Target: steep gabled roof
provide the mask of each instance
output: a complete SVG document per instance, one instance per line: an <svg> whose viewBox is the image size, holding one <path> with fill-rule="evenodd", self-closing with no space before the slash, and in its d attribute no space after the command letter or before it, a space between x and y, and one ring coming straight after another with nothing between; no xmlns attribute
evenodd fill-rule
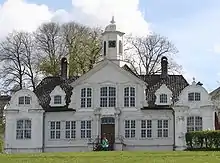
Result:
<svg viewBox="0 0 220 163"><path fill-rule="evenodd" d="M65 80L60 77L45 77L36 88L35 93L39 100L40 105L46 110L50 110L51 108L49 104L50 104L51 97L50 99L50 94L54 89L55 87L59 85L65 92L66 94L66 102L67 106L69 105L71 96L72 94L72 90L73 88L69 85L69 81L67 80ZM73 78L69 80L74 82L75 78Z"/></svg>
<svg viewBox="0 0 220 163"><path fill-rule="evenodd" d="M157 89L159 89L162 84L166 84L167 87L171 90L173 95L172 99L175 103L178 99L178 97L182 90L189 85L185 78L181 75L168 75L167 78L161 78L161 75L140 75L140 77L148 83L148 88L147 86L146 94L149 106L150 105L154 105L156 98L155 93Z"/></svg>
<svg viewBox="0 0 220 163"><path fill-rule="evenodd" d="M209 93L212 98L213 98L220 93L220 87L218 87L218 88Z"/></svg>
<svg viewBox="0 0 220 163"><path fill-rule="evenodd" d="M148 84L146 91L146 95L148 102L148 104L152 106L153 104L154 106L156 98L155 93L157 89L159 89L162 84L166 84L168 88L172 91L173 96L173 100L175 103L178 99L178 97L181 92L185 87L189 85L185 78L181 75L167 75L167 78L161 78L161 76L160 74L156 75L138 75L133 71L126 65L125 64L122 68L131 73L137 76Z"/></svg>

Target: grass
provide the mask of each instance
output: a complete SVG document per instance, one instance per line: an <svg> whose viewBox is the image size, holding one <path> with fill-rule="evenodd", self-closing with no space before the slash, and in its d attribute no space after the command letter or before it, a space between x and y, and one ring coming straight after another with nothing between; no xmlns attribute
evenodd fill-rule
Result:
<svg viewBox="0 0 220 163"><path fill-rule="evenodd" d="M54 153L32 154L20 154L8 155L4 154L0 155L0 162L3 163L220 163L220 152L84 152L80 153Z"/></svg>

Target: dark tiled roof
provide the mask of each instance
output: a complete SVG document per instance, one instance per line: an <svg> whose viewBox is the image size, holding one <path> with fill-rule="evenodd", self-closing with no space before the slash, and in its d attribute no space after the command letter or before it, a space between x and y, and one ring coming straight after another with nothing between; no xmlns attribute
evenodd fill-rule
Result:
<svg viewBox="0 0 220 163"><path fill-rule="evenodd" d="M68 106L71 100L70 99L72 94L72 90L73 88L69 85L69 81L67 80L65 80L60 77L45 77L36 88L35 93L37 96L39 100L40 105L46 110L50 108L50 103L51 97L50 99L50 94L54 89L55 87L59 85L65 92L66 94L66 102L67 106ZM72 81L76 80L75 79L74 77L73 79L69 79Z"/></svg>
<svg viewBox="0 0 220 163"><path fill-rule="evenodd" d="M156 97L154 93L155 93L157 89L159 89L162 84L166 84L167 87L172 91L173 95L172 99L175 103L178 99L178 97L181 92L185 87L189 85L188 83L182 75L168 75L165 79L161 78L161 75L150 75L146 76L144 75L140 75L140 77L148 83L148 86L146 92L148 103L150 105L154 105L155 103Z"/></svg>
<svg viewBox="0 0 220 163"><path fill-rule="evenodd" d="M66 106L62 107L49 107L44 110L47 112L61 112L70 111L74 111L74 112L77 110L70 108L69 108Z"/></svg>

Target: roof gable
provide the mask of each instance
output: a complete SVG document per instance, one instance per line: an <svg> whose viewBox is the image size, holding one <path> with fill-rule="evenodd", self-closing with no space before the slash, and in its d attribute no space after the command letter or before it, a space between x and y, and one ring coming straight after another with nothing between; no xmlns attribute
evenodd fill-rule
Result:
<svg viewBox="0 0 220 163"><path fill-rule="evenodd" d="M148 84L146 83L138 77L131 73L130 73L109 60L105 59L97 65L91 70L85 74L80 77L70 85L74 86L73 87L82 83L87 80L94 81L100 83L106 82L107 81L111 81L116 80L114 81L120 82L120 79L124 78L124 82L133 81L134 81L139 84L144 85Z"/></svg>

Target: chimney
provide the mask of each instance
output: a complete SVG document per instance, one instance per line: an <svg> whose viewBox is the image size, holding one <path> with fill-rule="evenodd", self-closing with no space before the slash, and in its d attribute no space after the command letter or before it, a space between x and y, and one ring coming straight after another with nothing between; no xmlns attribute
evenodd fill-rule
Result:
<svg viewBox="0 0 220 163"><path fill-rule="evenodd" d="M161 78L163 78L163 79L167 77L168 75L168 61L167 57L163 56L161 59Z"/></svg>
<svg viewBox="0 0 220 163"><path fill-rule="evenodd" d="M67 78L67 69L68 65L67 60L64 56L61 60L61 77L66 80Z"/></svg>

